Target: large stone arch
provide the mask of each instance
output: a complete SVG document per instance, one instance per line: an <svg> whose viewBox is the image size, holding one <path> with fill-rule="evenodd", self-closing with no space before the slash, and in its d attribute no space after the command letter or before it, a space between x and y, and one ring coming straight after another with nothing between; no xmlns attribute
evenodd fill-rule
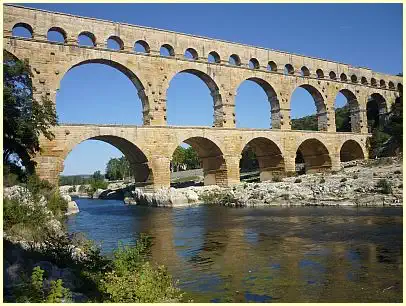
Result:
<svg viewBox="0 0 406 306"><path fill-rule="evenodd" d="M272 179L275 174L279 174L284 173L285 169L284 157L283 156L282 151L278 144L274 141L266 137L254 137L246 141L243 147L242 153L249 148L255 153L258 162L260 174L260 181L264 181Z"/></svg>
<svg viewBox="0 0 406 306"><path fill-rule="evenodd" d="M170 83L176 75L180 74L185 73L193 75L197 77L204 82L210 91L210 95L212 96L213 100L213 127L220 127L224 126L225 122L225 118L223 112L223 103L220 88L217 83L214 77L210 76L210 72L205 72L200 69L196 65L192 65L193 63L185 63L194 68L182 67L181 69L177 69L172 72L168 81L167 90L169 89Z"/></svg>
<svg viewBox="0 0 406 306"><path fill-rule="evenodd" d="M70 141L66 142L65 147L60 157L64 161L68 155L76 146L85 141L90 140L98 140L110 144L120 150L130 163L131 170L136 183L143 183L147 185L152 185L154 181L152 169L149 164L149 160L140 147L124 137L101 133L97 132L83 134L76 138L72 138ZM60 170L63 171L63 165Z"/></svg>
<svg viewBox="0 0 406 306"><path fill-rule="evenodd" d="M236 86L237 90L241 85L244 82L248 80L253 82L260 86L263 89L267 96L270 104L270 109L272 121L272 128L275 129L280 129L281 127L281 120L280 105L277 93L274 87L267 81L260 77L256 76L252 77L251 75L250 77L246 77L240 81L237 87Z"/></svg>
<svg viewBox="0 0 406 306"><path fill-rule="evenodd" d="M350 117L351 132L356 133L361 133L362 124L362 120L360 104L357 97L352 90L351 90L347 88L340 88L335 96L336 98L339 92L340 93L344 95L347 100L348 105L349 109ZM345 131L343 132L347 132L349 131Z"/></svg>
<svg viewBox="0 0 406 306"><path fill-rule="evenodd" d="M360 159L365 159L364 151L363 150L362 145L355 140L354 139L350 139L343 142L340 149L340 161L343 162Z"/></svg>
<svg viewBox="0 0 406 306"><path fill-rule="evenodd" d="M304 160L305 168L305 173L322 172L328 170L330 170L332 166L332 162L328 148L324 145L322 141L316 138L309 138L302 141L297 147L296 152L300 152Z"/></svg>
<svg viewBox="0 0 406 306"><path fill-rule="evenodd" d="M149 100L149 96L146 91L144 84L136 73L125 65L115 60L98 57L96 57L84 60L82 58L78 61L73 62L69 62L64 68L58 75L58 82L56 85L56 90L58 90L61 82L65 75L71 70L77 67L88 64L101 64L106 65L115 69L122 73L132 82L136 89L139 97L142 103L143 124L148 125L150 121L150 114L151 104Z"/></svg>
<svg viewBox="0 0 406 306"><path fill-rule="evenodd" d="M185 136L179 140L176 145L172 146L169 150L170 156L171 159L177 146L183 142L191 146L197 153L201 161L204 174L204 185L210 185L227 186L228 182L228 169L226 161L223 152L218 144L214 141L210 139L203 136Z"/></svg>
<svg viewBox="0 0 406 306"><path fill-rule="evenodd" d="M299 83L293 90L290 94L289 103L290 110L292 108L291 105L293 92L299 87L305 89L312 97L314 101L316 108L316 114L318 122L318 130L321 131L327 131L328 129L328 120L327 109L325 99L319 89L314 85L307 83Z"/></svg>
<svg viewBox="0 0 406 306"><path fill-rule="evenodd" d="M370 132L378 126L384 123L385 117L388 111L387 101L383 95L377 92L372 92L368 97L366 107L368 126L368 132Z"/></svg>

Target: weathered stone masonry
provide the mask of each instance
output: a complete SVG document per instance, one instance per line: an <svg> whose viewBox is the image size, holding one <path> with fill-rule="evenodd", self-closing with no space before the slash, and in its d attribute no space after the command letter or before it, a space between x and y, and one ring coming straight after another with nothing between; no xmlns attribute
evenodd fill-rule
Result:
<svg viewBox="0 0 406 306"><path fill-rule="evenodd" d="M4 5L4 49L20 59L28 59L33 72L33 79L36 97L47 95L53 102L63 76L73 67L88 63L103 63L118 69L130 78L137 90L143 105L143 126L113 126L69 125L54 127L56 138L52 141L41 139L43 151L37 158L37 170L41 177L56 182L66 156L79 142L92 138L108 142L120 149L130 161L137 180L151 182L155 188L169 185L169 164L174 149L183 141L192 145L198 152L203 164L206 184L230 185L239 182L239 161L245 145L249 142L257 154L261 170L261 179L269 179L274 172L293 172L295 168L295 158L298 148L304 157L307 171L338 168L341 159L367 158L366 141L368 136L366 110L368 100L379 96L381 113L386 112L394 101L402 92L402 78L374 72L368 69L305 56L173 32L10 5ZM189 127L166 127L166 93L172 78L180 72L194 74L204 81L210 89L213 100L213 128ZM235 129L235 99L237 87L248 78L262 87L268 96L272 121L272 130ZM292 92L299 86L305 89L313 96L317 110L319 132L290 131L290 100ZM334 109L335 96L341 91L350 102L352 133L336 133ZM12 30L16 25L26 27L32 34L32 39L12 37ZM49 42L46 35L50 29L59 31L65 39L64 43ZM77 41L80 34L87 35L94 43L93 47L79 46ZM107 49L106 42L110 37L120 44L120 50ZM138 53L132 50L136 41L145 47L146 53ZM160 50L163 45L169 52L170 56L160 56ZM188 49L194 58L189 60L183 56ZM230 56L234 59L235 65L228 64ZM213 56L214 62L208 62L209 55Z"/></svg>

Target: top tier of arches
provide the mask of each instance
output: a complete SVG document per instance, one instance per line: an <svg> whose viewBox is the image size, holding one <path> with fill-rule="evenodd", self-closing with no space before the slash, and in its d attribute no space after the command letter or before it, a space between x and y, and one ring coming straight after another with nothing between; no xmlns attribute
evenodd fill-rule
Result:
<svg viewBox="0 0 406 306"><path fill-rule="evenodd" d="M291 76L354 84L362 86L378 87L387 90L399 90L399 85L402 81L401 77L377 73L365 68L357 68L344 64L309 57L222 41L184 34L105 21L19 7L11 5L5 5L5 34L12 33L14 26L21 26L27 29L35 40L44 40L49 30L61 33L62 40L57 42L67 44L77 44L79 35L89 36L93 48L106 48L109 40L114 40L118 47L114 49L119 52L133 52L156 56L173 57L181 59L205 62L215 65L226 65L290 75ZM290 68L286 74L286 67Z"/></svg>

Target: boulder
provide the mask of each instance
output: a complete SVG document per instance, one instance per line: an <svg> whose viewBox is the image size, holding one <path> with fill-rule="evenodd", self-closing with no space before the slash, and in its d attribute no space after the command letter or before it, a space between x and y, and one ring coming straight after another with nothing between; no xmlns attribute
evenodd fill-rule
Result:
<svg viewBox="0 0 406 306"><path fill-rule="evenodd" d="M79 209L75 201L69 201L68 204L67 213L66 211L65 215L70 215L74 214L79 213Z"/></svg>

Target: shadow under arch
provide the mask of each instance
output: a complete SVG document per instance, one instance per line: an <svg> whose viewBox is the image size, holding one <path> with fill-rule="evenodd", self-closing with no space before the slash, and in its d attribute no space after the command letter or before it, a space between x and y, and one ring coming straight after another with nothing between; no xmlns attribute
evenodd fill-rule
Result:
<svg viewBox="0 0 406 306"><path fill-rule="evenodd" d="M369 97L366 105L368 125L368 132L370 133L379 126L384 124L388 110L385 98L380 94L378 93L372 93Z"/></svg>
<svg viewBox="0 0 406 306"><path fill-rule="evenodd" d="M151 119L149 114L150 106L149 99L145 92L145 87L141 81L134 72L122 64L118 62L108 59L98 58L90 59L78 62L72 65L62 74L60 78L60 83L68 72L77 67L88 64L102 64L114 68L122 73L132 82L136 89L139 97L142 103L142 109L143 121L144 125L148 125Z"/></svg>
<svg viewBox="0 0 406 306"><path fill-rule="evenodd" d="M227 167L226 162L224 158L223 153L220 148L216 143L211 140L207 138L198 136L194 136L181 141L178 143L181 144L182 142L189 145L196 151L202 166L204 175L204 185L210 185L227 186L228 179L227 178ZM171 157L172 157L176 147L172 150Z"/></svg>
<svg viewBox="0 0 406 306"><path fill-rule="evenodd" d="M344 96L347 100L349 115L350 130L337 130L337 132L347 132L360 133L361 131L361 126L362 120L360 114L360 108L359 103L357 98L353 92L347 89L342 89L338 92L344 95Z"/></svg>
<svg viewBox="0 0 406 306"><path fill-rule="evenodd" d="M260 173L260 181L264 181L271 180L275 174L279 175L285 173L285 167L283 155L281 150L275 142L267 138L263 137L257 137L252 139L245 145L241 154L242 155L249 150L253 152L258 162L258 166ZM240 161L240 167L242 170L243 166Z"/></svg>
<svg viewBox="0 0 406 306"><path fill-rule="evenodd" d="M200 70L194 69L184 69L174 73L170 80L168 84L168 91L170 87L170 84L175 77L180 74L190 74L195 76L202 80L208 88L213 99L213 127L219 127L223 126L223 112L222 107L223 109L222 98L218 86L214 79L206 73Z"/></svg>
<svg viewBox="0 0 406 306"><path fill-rule="evenodd" d="M322 172L331 169L332 164L328 149L326 147L321 141L315 138L311 138L303 141L298 147L297 151L297 155L300 155L303 159L305 168L304 169L306 173Z"/></svg>
<svg viewBox="0 0 406 306"><path fill-rule="evenodd" d="M303 84L298 86L299 87L305 89L312 97L314 101L316 108L316 113L318 125L318 130L321 131L326 131L328 126L328 119L327 115L326 106L323 96L316 87L313 86L309 84ZM290 99L290 103L289 101L290 108L292 108L292 96L294 92L297 88L292 92Z"/></svg>
<svg viewBox="0 0 406 306"><path fill-rule="evenodd" d="M280 106L276 91L275 90L268 82L260 78L256 77L248 77L241 82L237 88L237 89L246 81L250 81L255 83L261 87L267 95L269 103L270 103L271 121L271 128L276 129L280 129L281 127L281 121Z"/></svg>
<svg viewBox="0 0 406 306"><path fill-rule="evenodd" d="M364 159L364 154L361 145L356 141L351 139L346 141L342 144L340 151L340 161L343 162L351 161L353 160Z"/></svg>
<svg viewBox="0 0 406 306"><path fill-rule="evenodd" d="M110 135L94 135L96 136L85 137L79 141L71 142L68 147L65 151L63 156L63 160L65 160L69 153L78 145L88 140L96 140L104 142L109 144L113 146L123 153L123 154L129 162L132 173L136 184L143 186L153 185L154 179L152 170L149 166L149 162L146 156L138 146L126 139L118 136Z"/></svg>

